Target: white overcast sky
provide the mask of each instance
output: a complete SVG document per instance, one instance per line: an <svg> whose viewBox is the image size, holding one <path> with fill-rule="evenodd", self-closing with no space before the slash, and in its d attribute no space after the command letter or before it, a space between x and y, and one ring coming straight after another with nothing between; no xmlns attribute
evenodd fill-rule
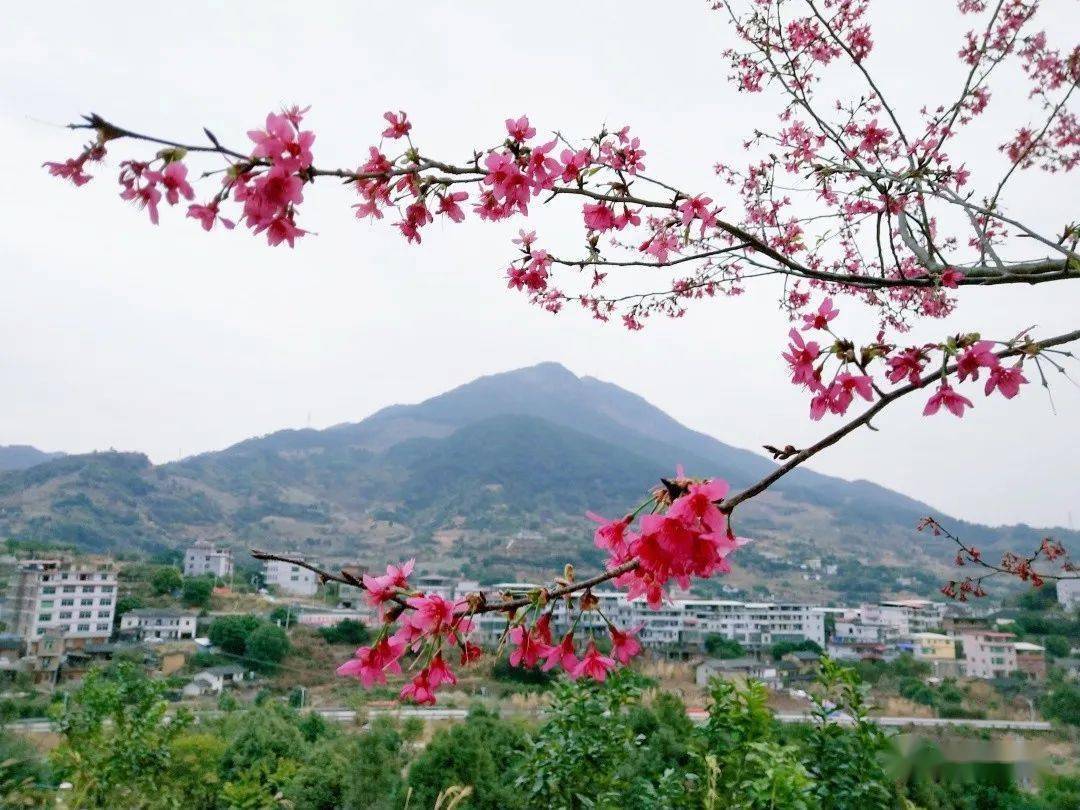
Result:
<svg viewBox="0 0 1080 810"><path fill-rule="evenodd" d="M684 423L738 446L812 442L828 425L809 423L805 396L789 385L779 354L788 325L775 306L779 287L766 283L740 299L705 303L680 322L654 323L641 334L598 324L573 311L554 319L504 290L503 269L518 222L428 228L423 247L408 246L389 226L355 222L348 194L328 183L309 190L301 224L319 231L292 251L271 248L243 232L205 234L178 209L163 211L160 228L116 198L115 159L79 191L48 177L39 164L76 154L81 138L58 127L91 109L137 130L197 140L203 125L245 149L244 133L280 104L310 104L318 164L355 166L378 135L383 110L405 108L415 122L414 139L426 151L456 158L502 137L502 119L527 113L538 128L588 135L601 123L632 124L648 150L648 169L682 187L715 189L710 167L718 158L737 159L745 133L772 120L775 97L739 95L727 86L721 50L733 41L721 17L699 3L611 2L208 3L18 3L5 8L0 43L0 165L6 180L0 241L0 444L25 443L70 453L112 448L144 451L158 463L278 429L356 421L388 403L417 401L482 374L553 360L639 393ZM880 433L862 432L814 461L817 470L881 483L973 521L1066 525L1079 518L1080 391L1055 379L1056 414L1037 389L1011 403L979 397L969 418L921 418L922 398L893 406L877 423ZM951 20L953 3L942 0L882 3L872 67L903 109L952 98L959 69L954 56L965 22L940 30L926 20ZM1045 336L1078 326L1077 287L963 290L960 311L948 322L926 324L919 339L975 327L1002 339L1036 323ZM1056 230L1076 209L1076 183L1033 176L1016 183L1013 204ZM581 222L575 207L543 213L538 222L543 237L577 241ZM1043 22L1059 31L1076 28L1076 4L1048 2ZM992 132L967 161L975 169L998 166ZM842 303L841 325L866 339L870 323ZM1002 114L1022 95L1019 83L994 98Z"/></svg>

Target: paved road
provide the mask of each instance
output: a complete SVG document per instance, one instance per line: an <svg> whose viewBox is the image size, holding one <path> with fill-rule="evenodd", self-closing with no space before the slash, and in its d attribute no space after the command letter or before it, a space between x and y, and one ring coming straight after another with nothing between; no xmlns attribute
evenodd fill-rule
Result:
<svg viewBox="0 0 1080 810"><path fill-rule="evenodd" d="M1023 731L1049 731L1052 727L1050 723L1041 721L1024 721L906 717L878 717L874 720L882 726L893 727L967 727L985 729ZM386 716L400 718L418 717L426 721L461 720L467 716L467 710L438 707L403 707L397 708L374 708L367 710L366 717ZM32 718L10 722L6 727L27 733L44 734L54 730L53 722L43 718ZM356 723L356 711L344 708L323 708L316 711L326 719L341 723ZM810 722L810 715L802 713L776 713L777 720L786 723L801 723ZM704 722L707 716L704 711L696 710L689 713L691 719L698 724ZM211 711L197 712L199 716L210 717L217 716L221 712ZM842 715L836 718L838 722L845 724L851 722L850 718Z"/></svg>

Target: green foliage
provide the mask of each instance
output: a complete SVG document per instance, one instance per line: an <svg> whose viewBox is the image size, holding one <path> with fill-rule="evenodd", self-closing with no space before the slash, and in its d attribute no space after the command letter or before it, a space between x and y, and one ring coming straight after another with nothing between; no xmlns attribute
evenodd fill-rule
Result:
<svg viewBox="0 0 1080 810"><path fill-rule="evenodd" d="M1046 718L1058 721L1067 725L1080 726L1080 686L1070 682L1063 682L1056 685L1044 698L1040 703L1041 711Z"/></svg>
<svg viewBox="0 0 1080 810"><path fill-rule="evenodd" d="M523 806L520 794L507 775L514 762L525 749L526 739L523 730L476 706L469 713L465 722L438 731L409 769L407 783L417 807L433 807L439 794L454 785L472 787L472 792L467 806L481 810L508 810Z"/></svg>
<svg viewBox="0 0 1080 810"><path fill-rule="evenodd" d="M256 668L272 672L288 653L290 648L290 642L284 630L277 625L265 623L258 627L247 637L245 647L245 657L250 664Z"/></svg>
<svg viewBox="0 0 1080 810"><path fill-rule="evenodd" d="M0 728L0 807L11 808L44 808L52 804L48 789L52 780L52 775L48 767L40 758L35 748L25 740Z"/></svg>
<svg viewBox="0 0 1080 810"><path fill-rule="evenodd" d="M401 772L406 760L406 755L401 737L386 718L378 718L373 722L369 731L356 739L350 767L346 773L343 787L344 807L366 808L370 810L389 810L400 806L400 797L406 792Z"/></svg>
<svg viewBox="0 0 1080 810"><path fill-rule="evenodd" d="M492 677L500 681L529 685L546 687L555 680L556 674L550 671L544 672L539 665L532 667L515 667L510 664L507 656L500 656L494 663L492 667Z"/></svg>
<svg viewBox="0 0 1080 810"><path fill-rule="evenodd" d="M171 765L173 740L184 732L190 721L190 717L181 711L167 723L162 722L168 705L162 698L163 684L148 678L138 666L128 662L120 662L105 668L92 669L70 699L59 721L63 741L53 753L53 760L60 775L72 783L72 799L77 807L148 807L158 790L158 775Z"/></svg>
<svg viewBox="0 0 1080 810"><path fill-rule="evenodd" d="M1024 591L1017 599L1018 606L1025 610L1032 611L1043 611L1057 608L1057 591L1055 582L1048 582L1037 588L1030 588Z"/></svg>
<svg viewBox="0 0 1080 810"><path fill-rule="evenodd" d="M892 806L893 799L883 767L882 756L890 747L886 734L880 727L869 721L863 686L854 670L843 667L825 656L822 660L816 688L812 694L814 725L807 744L807 767L814 780L813 792L823 810L886 810ZM843 727L833 720L840 713L850 718L851 727Z"/></svg>
<svg viewBox="0 0 1080 810"><path fill-rule="evenodd" d="M572 684L561 679L555 684L552 704L544 724L532 739L520 766L517 783L528 806L622 808L630 792L620 778L632 760L635 750L635 741L627 710L640 701L641 690L630 671L621 669L604 684L583 680Z"/></svg>
<svg viewBox="0 0 1080 810"><path fill-rule="evenodd" d="M158 568L152 576L151 581L151 586L155 594L160 595L168 594L181 588L183 583L180 571L176 568L172 566L163 566Z"/></svg>
<svg viewBox="0 0 1080 810"><path fill-rule="evenodd" d="M822 650L820 646L811 640L807 639L799 642L792 642L784 641L773 644L770 648L770 653L774 661L779 661L786 655L793 652L802 651L808 651L821 654Z"/></svg>
<svg viewBox="0 0 1080 810"><path fill-rule="evenodd" d="M706 636L704 644L706 652L711 656L723 659L739 658L746 654L745 648L736 640L730 639L718 634L713 633Z"/></svg>
<svg viewBox="0 0 1080 810"><path fill-rule="evenodd" d="M1070 655L1071 645L1069 639L1061 635L1050 635L1044 639L1043 644L1047 653L1054 657L1066 657Z"/></svg>
<svg viewBox="0 0 1080 810"><path fill-rule="evenodd" d="M335 644L364 645L370 641L371 635L370 631L364 623L350 619L345 619L332 626L320 628L318 632L328 644Z"/></svg>
<svg viewBox="0 0 1080 810"><path fill-rule="evenodd" d="M127 612L132 610L144 608L146 606L144 600L137 596L131 595L123 595L118 598L116 603L115 618L116 625L119 626L120 618Z"/></svg>
<svg viewBox="0 0 1080 810"><path fill-rule="evenodd" d="M209 604L214 584L212 578L200 577L183 579L182 600L186 605L194 607L204 607Z"/></svg>
<svg viewBox="0 0 1080 810"><path fill-rule="evenodd" d="M261 623L257 617L248 615L240 616L224 616L214 619L208 631L208 637L214 646L231 655L243 655L246 649L247 639Z"/></svg>

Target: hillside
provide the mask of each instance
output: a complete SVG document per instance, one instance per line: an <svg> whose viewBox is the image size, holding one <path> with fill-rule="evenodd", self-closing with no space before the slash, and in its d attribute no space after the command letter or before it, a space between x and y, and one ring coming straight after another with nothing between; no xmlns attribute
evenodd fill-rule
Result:
<svg viewBox="0 0 1080 810"><path fill-rule="evenodd" d="M29 445L9 445L0 447L0 472L25 469L63 456L63 453L42 451Z"/></svg>
<svg viewBox="0 0 1080 810"><path fill-rule="evenodd" d="M638 502L645 491L681 462L691 474L720 474L738 487L759 478L774 462L686 428L638 396L607 382L577 377L561 366L549 363L479 379L418 404L390 406L361 421L319 430L287 430L244 441L223 450L155 467L140 453L105 453L63 457L0 474L0 532L19 538L62 541L95 551L163 551L205 536L235 545L302 550L332 561L356 560L369 563L416 555L436 569L486 578L523 576L569 560L589 566L599 561L582 514L588 509L615 515ZM949 552L913 532L917 520L935 509L865 480L851 482L801 469L740 511L737 529L759 541L743 554L748 574L730 580L744 587L764 580L796 590L821 587L801 577L797 562L812 556L861 567L863 579L872 578L869 564L937 575ZM1031 544L1041 533L1027 527L990 528L939 517L988 550ZM1056 530L1057 537L1076 545L1077 534Z"/></svg>

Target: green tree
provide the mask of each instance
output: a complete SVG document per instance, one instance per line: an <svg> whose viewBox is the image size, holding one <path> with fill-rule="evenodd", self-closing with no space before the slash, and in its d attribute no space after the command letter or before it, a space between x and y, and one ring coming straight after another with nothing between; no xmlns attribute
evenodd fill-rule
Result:
<svg viewBox="0 0 1080 810"><path fill-rule="evenodd" d="M184 578L182 592L182 600L186 605L194 607L205 607L209 602L213 587L213 580L205 577Z"/></svg>
<svg viewBox="0 0 1080 810"><path fill-rule="evenodd" d="M817 653L821 653L822 649L816 642L808 639L798 642L781 641L774 644L770 647L770 653L773 659L777 661L781 660L784 656L792 652L801 651L809 651Z"/></svg>
<svg viewBox="0 0 1080 810"><path fill-rule="evenodd" d="M1043 643L1047 652L1054 657L1066 657L1070 654L1071 646L1070 642L1065 636L1059 635L1051 635L1046 637Z"/></svg>
<svg viewBox="0 0 1080 810"><path fill-rule="evenodd" d="M1043 715L1049 719L1058 721L1067 725L1080 726L1080 686L1072 683L1063 682L1054 687L1043 699L1040 704Z"/></svg>
<svg viewBox="0 0 1080 810"><path fill-rule="evenodd" d="M72 783L71 800L75 807L113 807L140 808L153 806L161 786L161 774L166 772L172 760L172 741L184 732L190 722L191 716L181 710L167 723L163 721L167 706L162 697L163 683L149 679L139 667L129 662L119 662L107 668L92 669L70 699L59 721L62 743L53 753L53 760L61 776Z"/></svg>
<svg viewBox="0 0 1080 810"><path fill-rule="evenodd" d="M247 637L244 654L249 663L256 668L271 671L286 657L290 648L290 642L284 630L276 625L265 623L259 626Z"/></svg>
<svg viewBox="0 0 1080 810"><path fill-rule="evenodd" d="M343 807L371 810L393 810L400 807L405 790L401 773L406 761L402 739L387 718L376 718L367 732L358 736L350 753L350 766L345 772L343 791L344 797ZM417 807L424 807L416 802Z"/></svg>
<svg viewBox="0 0 1080 810"><path fill-rule="evenodd" d="M350 619L346 619L330 627L319 628L319 633L328 644L366 645L370 640L371 636L370 630L364 623Z"/></svg>
<svg viewBox="0 0 1080 810"><path fill-rule="evenodd" d="M214 646L231 655L244 655L248 638L262 622L257 617L248 615L243 616L224 616L214 619L208 630L208 637Z"/></svg>
<svg viewBox="0 0 1080 810"><path fill-rule="evenodd" d="M181 588L183 583L180 571L176 568L171 566L162 566L155 571L151 579L151 586L154 593L158 595L162 595L171 593Z"/></svg>
<svg viewBox="0 0 1080 810"><path fill-rule="evenodd" d="M137 596L133 595L124 595L117 598L114 620L117 626L119 626L120 620L123 615L129 611L144 608L145 604L144 600Z"/></svg>
<svg viewBox="0 0 1080 810"><path fill-rule="evenodd" d="M823 810L885 810L893 806L893 798L883 766L882 756L890 747L888 737L878 725L870 721L863 688L855 671L824 656L812 696L814 705L812 732L809 737L806 757L808 769L815 782L813 790ZM838 714L850 718L850 727L841 725L834 719Z"/></svg>
<svg viewBox="0 0 1080 810"><path fill-rule="evenodd" d="M727 638L719 634L711 633L706 636L704 645L707 653L712 656L723 659L739 658L746 654L745 648L736 640Z"/></svg>
<svg viewBox="0 0 1080 810"><path fill-rule="evenodd" d="M543 806L562 808L623 808L632 792L621 778L636 755L634 733L627 710L640 703L641 685L637 677L630 670L619 670L603 684L583 679L575 683L559 680L554 684L552 705L547 713L545 722L530 741L518 770L517 786L528 807ZM637 794L643 793L642 786L637 785Z"/></svg>
<svg viewBox="0 0 1080 810"><path fill-rule="evenodd" d="M512 765L525 748L526 738L522 730L479 707L473 707L464 722L438 731L409 769L407 783L413 794L413 800L418 807L434 807L438 795L453 785L473 788L467 806L481 810L501 810L523 806L511 773Z"/></svg>
<svg viewBox="0 0 1080 810"><path fill-rule="evenodd" d="M222 763L222 772L225 778L231 781L242 781L251 776L252 769L261 769L266 774L276 773L281 762L287 760L297 763L303 761L310 747L297 726L298 717L295 712L279 704L269 701L244 711L231 713L223 725L222 734L229 744Z"/></svg>
<svg viewBox="0 0 1080 810"><path fill-rule="evenodd" d="M211 810L217 806L217 799L221 789L220 770L227 744L225 740L215 734L205 733L184 733L171 742L170 761L163 780L168 789L160 796L177 800L174 806L194 810ZM162 808L169 805L162 801Z"/></svg>

